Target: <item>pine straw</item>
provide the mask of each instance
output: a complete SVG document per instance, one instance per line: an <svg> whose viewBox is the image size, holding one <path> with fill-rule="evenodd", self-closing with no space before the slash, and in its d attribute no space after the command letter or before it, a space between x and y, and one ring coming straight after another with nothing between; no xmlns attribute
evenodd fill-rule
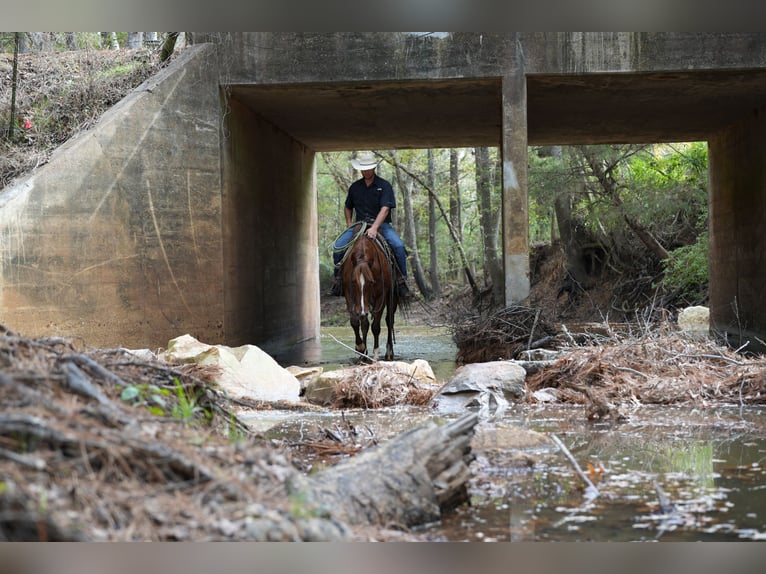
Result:
<svg viewBox="0 0 766 574"><path fill-rule="evenodd" d="M332 408L360 408L373 409L398 405L422 406L428 404L438 387L431 385L425 385L407 374L403 373L379 363L348 370L350 375L334 383L333 398Z"/></svg>
<svg viewBox="0 0 766 574"><path fill-rule="evenodd" d="M766 403L766 357L746 358L710 339L701 340L690 338L676 332L615 340L597 347L578 348L548 367L528 376L526 380L528 402L536 402L532 393L543 388L558 388L557 400L561 402L587 405L589 419L619 418L627 406L687 404L705 405L712 403L756 405Z"/></svg>
<svg viewBox="0 0 766 574"><path fill-rule="evenodd" d="M206 371L141 360L123 350L81 349L65 338L29 339L0 326L0 397L3 407L0 417L0 540L104 540L108 541L217 540L289 540L342 538L345 534L335 525L317 519L305 520L290 513L287 481L299 472L286 453L252 434L238 421L226 399L198 377L211 374ZM152 415L146 403L135 406L119 398L127 385L175 390L179 384L205 408L189 419ZM173 391L165 396L167 414L177 402Z"/></svg>

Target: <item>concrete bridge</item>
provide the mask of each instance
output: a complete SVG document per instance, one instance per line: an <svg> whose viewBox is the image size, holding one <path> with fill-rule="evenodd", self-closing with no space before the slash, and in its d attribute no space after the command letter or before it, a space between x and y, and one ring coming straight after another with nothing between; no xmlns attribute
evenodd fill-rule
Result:
<svg viewBox="0 0 766 574"><path fill-rule="evenodd" d="M529 292L527 184L527 145L544 144L705 141L709 142L710 198L710 302L713 327L730 335L734 344L766 336L766 33L202 33L172 64L110 111L94 129L65 144L47 164L0 193L0 323L29 336L62 334L99 346L162 347L171 338L187 332L208 343L256 344L273 354L319 336L319 299L315 154L320 151L380 148L499 146L503 163L503 246L506 303L520 302Z"/></svg>

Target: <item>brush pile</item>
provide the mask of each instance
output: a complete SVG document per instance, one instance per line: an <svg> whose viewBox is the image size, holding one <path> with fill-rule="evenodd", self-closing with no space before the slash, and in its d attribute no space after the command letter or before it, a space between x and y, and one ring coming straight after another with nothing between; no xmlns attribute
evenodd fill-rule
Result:
<svg viewBox="0 0 766 574"><path fill-rule="evenodd" d="M490 313L464 315L452 323L451 328L452 336L457 348L456 362L464 364L517 358L519 351L551 346L555 343L554 336L558 333L541 309L535 309L519 305L512 305Z"/></svg>
<svg viewBox="0 0 766 574"><path fill-rule="evenodd" d="M676 331L667 329L663 332L648 333L642 336L616 337L597 346L575 348L551 365L526 377L527 401L536 402L535 393L545 389L548 396L555 395L558 402L586 405L588 419L622 419L630 408L648 404L659 405L674 405L685 404L707 406L714 404L760 405L766 403L766 357L746 357L708 338L687 337Z"/></svg>

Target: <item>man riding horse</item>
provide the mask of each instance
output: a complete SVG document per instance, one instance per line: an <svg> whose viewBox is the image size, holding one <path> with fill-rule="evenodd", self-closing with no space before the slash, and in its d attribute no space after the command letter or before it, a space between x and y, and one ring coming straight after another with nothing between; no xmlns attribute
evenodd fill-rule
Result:
<svg viewBox="0 0 766 574"><path fill-rule="evenodd" d="M376 174L375 170L379 162L371 152L362 152L358 158L351 161L354 168L361 171L362 177L349 186L344 208L347 229L339 236L333 246L333 256L335 267L332 295L339 297L342 293L342 285L339 270L339 264L348 245L353 238L352 215L356 213L355 222L368 222L365 234L373 240L380 233L391 248L399 270L397 282L397 293L402 300L410 296L410 292L407 283L406 250L405 245L391 224L391 210L397 206L391 183Z"/></svg>

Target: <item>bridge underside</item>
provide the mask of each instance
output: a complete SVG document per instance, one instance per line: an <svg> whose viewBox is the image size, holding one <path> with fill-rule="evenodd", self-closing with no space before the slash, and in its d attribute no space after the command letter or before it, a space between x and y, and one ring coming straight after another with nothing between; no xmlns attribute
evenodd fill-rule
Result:
<svg viewBox="0 0 766 574"><path fill-rule="evenodd" d="M340 151L358 149L400 149L489 146L501 146L503 121L502 78L389 82L231 86L231 96L306 146L317 151ZM547 145L705 141L714 134L738 122L766 101L766 71L756 70L637 73L610 73L575 75L532 74L526 77L528 145Z"/></svg>

